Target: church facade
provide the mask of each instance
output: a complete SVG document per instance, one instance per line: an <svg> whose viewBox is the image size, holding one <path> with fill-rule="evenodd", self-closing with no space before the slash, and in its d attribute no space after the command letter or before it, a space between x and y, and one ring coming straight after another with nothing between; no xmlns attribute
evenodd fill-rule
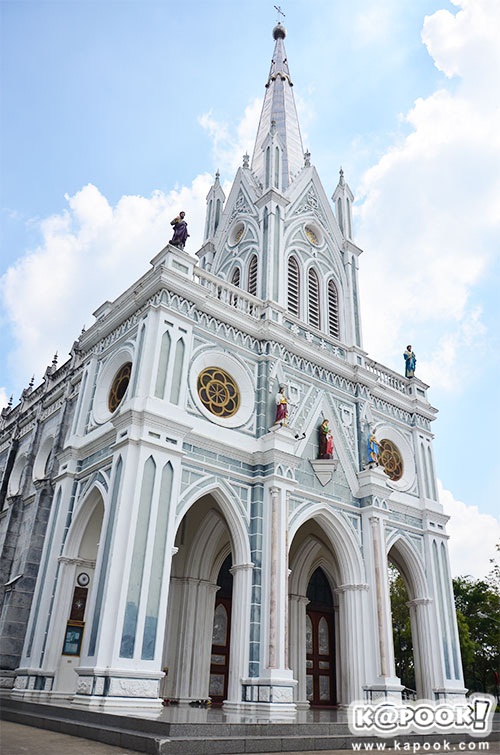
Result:
<svg viewBox="0 0 500 755"><path fill-rule="evenodd" d="M68 363L48 368L41 386L24 390L20 405L3 410L0 428L2 586L0 624L2 635L1 680L16 698L42 701L63 699L87 708L140 707L153 710L165 699L182 703L210 699L227 710L290 713L305 707L347 705L354 700L400 697L405 691L396 673L392 633L388 563L395 564L403 577L409 596L417 697L435 700L463 696L464 690L447 548L446 519L437 498L431 427L435 412L418 377L406 378L376 362L363 350L358 295L358 248L352 238L352 194L342 172L331 203L303 146L284 46L285 30L279 23L273 31L275 44L253 156L246 155L226 199L217 176L208 196L204 241L195 258L176 240L153 258L150 269L114 302L106 302L95 312L96 322L75 341Z"/></svg>

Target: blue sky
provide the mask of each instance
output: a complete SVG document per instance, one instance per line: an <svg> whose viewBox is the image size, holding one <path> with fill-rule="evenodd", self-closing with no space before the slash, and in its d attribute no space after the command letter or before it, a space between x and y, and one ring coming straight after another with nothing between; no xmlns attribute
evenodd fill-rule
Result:
<svg viewBox="0 0 500 755"><path fill-rule="evenodd" d="M440 412L434 425L436 462L445 510L454 514L450 524L453 572L484 575L498 535L499 454L495 453L498 410L500 185L499 2L488 0L282 0L288 36L285 41L303 137L328 194L333 193L341 164L356 198L356 242L365 250L359 262L364 310L364 345L370 356L402 372L402 350L410 341L417 353L417 375L431 386L428 396ZM57 350L61 364L82 327L92 324L92 313L106 299L113 299L149 268L149 261L170 237L169 219L182 207L189 214L192 252L200 242L206 192L217 168L228 187L245 151L251 152L273 48L271 32L277 17L273 2L112 0L1 1L1 208L0 399L17 398L34 373L37 384Z"/></svg>

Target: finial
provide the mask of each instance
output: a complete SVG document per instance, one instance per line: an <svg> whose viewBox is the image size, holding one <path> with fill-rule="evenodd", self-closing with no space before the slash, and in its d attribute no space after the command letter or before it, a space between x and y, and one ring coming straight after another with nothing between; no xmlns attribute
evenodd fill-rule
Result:
<svg viewBox="0 0 500 755"><path fill-rule="evenodd" d="M249 168L249 158L250 160L248 153L245 153L243 157L243 168Z"/></svg>
<svg viewBox="0 0 500 755"><path fill-rule="evenodd" d="M215 175L215 181L218 182L220 178L220 173L218 168Z"/></svg>
<svg viewBox="0 0 500 755"><path fill-rule="evenodd" d="M54 371L57 367L58 359L58 354L57 351L54 355L52 362L52 367Z"/></svg>
<svg viewBox="0 0 500 755"><path fill-rule="evenodd" d="M311 163L310 161L311 155L308 149L304 154L304 167L310 167Z"/></svg>
<svg viewBox="0 0 500 755"><path fill-rule="evenodd" d="M8 407L9 409L12 408L13 402L13 394L11 394L8 404Z"/></svg>
<svg viewBox="0 0 500 755"><path fill-rule="evenodd" d="M35 378L34 374L33 374L29 384L29 389L33 389Z"/></svg>
<svg viewBox="0 0 500 755"><path fill-rule="evenodd" d="M345 182L344 177L344 172L342 167L341 165L339 173L340 177L339 182L343 186Z"/></svg>

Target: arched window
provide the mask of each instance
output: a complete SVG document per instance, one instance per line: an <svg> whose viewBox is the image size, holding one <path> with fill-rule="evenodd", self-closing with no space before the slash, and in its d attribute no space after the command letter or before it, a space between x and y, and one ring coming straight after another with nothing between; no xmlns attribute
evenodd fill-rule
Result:
<svg viewBox="0 0 500 755"><path fill-rule="evenodd" d="M317 328L320 328L320 304L319 281L318 276L314 268L310 268L308 274L308 318L309 324Z"/></svg>
<svg viewBox="0 0 500 755"><path fill-rule="evenodd" d="M248 292L256 297L257 293L257 255L254 254L251 258L249 265L248 272Z"/></svg>
<svg viewBox="0 0 500 755"><path fill-rule="evenodd" d="M240 285L240 270L237 266L233 272L231 279L231 281L232 285L239 287Z"/></svg>
<svg viewBox="0 0 500 755"><path fill-rule="evenodd" d="M220 221L221 207L221 200L217 198L216 204L216 208L214 226L214 234L217 229Z"/></svg>
<svg viewBox="0 0 500 755"><path fill-rule="evenodd" d="M300 311L299 305L300 297L300 278L299 265L297 260L295 257L291 256L288 263L288 284L287 307L289 312L299 317Z"/></svg>
<svg viewBox="0 0 500 755"><path fill-rule="evenodd" d="M337 200L337 218L342 234L344 231L344 225L342 207L342 202L340 198L340 196Z"/></svg>
<svg viewBox="0 0 500 755"><path fill-rule="evenodd" d="M276 147L275 150L275 154L274 177L274 186L279 189L279 184L280 162L280 152L278 147Z"/></svg>
<svg viewBox="0 0 500 755"><path fill-rule="evenodd" d="M265 153L265 188L269 188L270 184L270 178L271 166L270 164L271 160L270 147L268 146Z"/></svg>
<svg viewBox="0 0 500 755"><path fill-rule="evenodd" d="M336 338L340 338L338 299L338 291L334 281L330 280L328 283L328 333Z"/></svg>

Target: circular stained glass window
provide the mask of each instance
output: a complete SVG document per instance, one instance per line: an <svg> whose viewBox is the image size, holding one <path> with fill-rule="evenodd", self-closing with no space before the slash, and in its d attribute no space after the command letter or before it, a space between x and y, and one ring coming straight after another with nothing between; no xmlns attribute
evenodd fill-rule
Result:
<svg viewBox="0 0 500 755"><path fill-rule="evenodd" d="M213 414L218 417L231 417L238 411L240 404L240 396L237 384L231 376L222 369L214 367L210 367L203 370L199 375L197 381L197 390L199 398L205 407Z"/></svg>
<svg viewBox="0 0 500 755"><path fill-rule="evenodd" d="M379 444L379 449L378 462L383 467L385 472L392 481L400 480L403 474L403 463L401 455L396 445L387 439L382 439Z"/></svg>
<svg viewBox="0 0 500 755"><path fill-rule="evenodd" d="M117 409L123 398L130 381L132 363L128 362L122 366L115 376L112 383L108 398L108 405L109 411L113 413Z"/></svg>

